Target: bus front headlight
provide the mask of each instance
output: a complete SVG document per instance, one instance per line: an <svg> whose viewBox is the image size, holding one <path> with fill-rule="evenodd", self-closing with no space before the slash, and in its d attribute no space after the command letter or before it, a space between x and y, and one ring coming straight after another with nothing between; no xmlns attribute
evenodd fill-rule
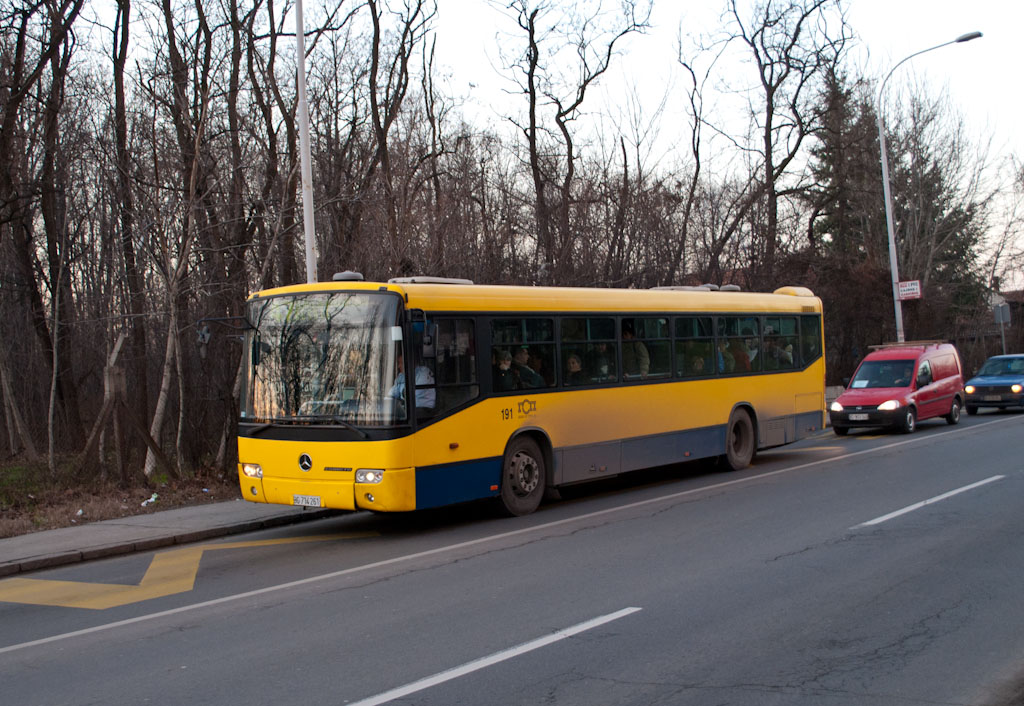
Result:
<svg viewBox="0 0 1024 706"><path fill-rule="evenodd" d="M382 481L383 473L383 469L360 469L356 471L355 477L356 483L378 484Z"/></svg>
<svg viewBox="0 0 1024 706"><path fill-rule="evenodd" d="M884 411L892 411L897 409L900 407L900 403L896 400L887 400L878 406L877 410Z"/></svg>
<svg viewBox="0 0 1024 706"><path fill-rule="evenodd" d="M255 478L262 478L262 469L259 464L243 463L242 466L242 473L248 477Z"/></svg>

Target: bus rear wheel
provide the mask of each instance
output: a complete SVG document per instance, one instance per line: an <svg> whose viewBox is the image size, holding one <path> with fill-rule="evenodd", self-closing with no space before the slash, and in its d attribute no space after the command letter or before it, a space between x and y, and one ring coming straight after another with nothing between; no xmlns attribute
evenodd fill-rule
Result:
<svg viewBox="0 0 1024 706"><path fill-rule="evenodd" d="M502 480L500 490L501 509L510 516L520 516L529 514L537 509L545 493L546 479L544 457L537 443L528 437L522 436L512 441L506 451L503 463Z"/></svg>
<svg viewBox="0 0 1024 706"><path fill-rule="evenodd" d="M726 452L725 457L727 465L731 470L740 470L749 466L753 458L756 447L756 442L753 425L749 413L742 409L736 409L731 413L726 432Z"/></svg>

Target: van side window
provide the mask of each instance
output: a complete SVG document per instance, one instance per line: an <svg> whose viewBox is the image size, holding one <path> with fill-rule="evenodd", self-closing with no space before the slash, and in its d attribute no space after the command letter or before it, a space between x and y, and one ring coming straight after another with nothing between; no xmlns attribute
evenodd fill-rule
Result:
<svg viewBox="0 0 1024 706"><path fill-rule="evenodd" d="M931 368L929 361L922 361L918 370L917 381L918 387L923 386L931 383L933 379Z"/></svg>

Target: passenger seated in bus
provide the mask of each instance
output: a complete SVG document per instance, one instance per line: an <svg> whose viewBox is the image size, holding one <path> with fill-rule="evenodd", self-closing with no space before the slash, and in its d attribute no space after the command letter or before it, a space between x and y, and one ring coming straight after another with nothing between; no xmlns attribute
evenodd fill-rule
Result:
<svg viewBox="0 0 1024 706"><path fill-rule="evenodd" d="M717 360L718 364L718 372L732 372L735 368L735 358L729 351L726 341L720 340L718 344Z"/></svg>
<svg viewBox="0 0 1024 706"><path fill-rule="evenodd" d="M546 364L545 357L535 349L529 351L528 366L532 370L543 380L544 386L548 387L552 386L554 382L553 375Z"/></svg>
<svg viewBox="0 0 1024 706"><path fill-rule="evenodd" d="M529 350L525 347L519 347L513 357L513 369L518 377L521 388L537 388L545 386L544 379L528 365L529 361Z"/></svg>
<svg viewBox="0 0 1024 706"><path fill-rule="evenodd" d="M586 355L586 365L587 371L590 377L595 380L603 380L615 377L615 367L608 349L607 343L600 342L592 345Z"/></svg>
<svg viewBox="0 0 1024 706"><path fill-rule="evenodd" d="M762 366L762 362L757 360L759 355L759 341L757 336L750 329L744 329L744 335L748 337L744 340L743 344L746 352L749 365L748 370L759 370Z"/></svg>
<svg viewBox="0 0 1024 706"><path fill-rule="evenodd" d="M649 352L643 342L636 340L633 325L628 322L624 322L622 327L623 349L623 366L625 376L646 378L649 372L650 364Z"/></svg>
<svg viewBox="0 0 1024 706"><path fill-rule="evenodd" d="M518 378L512 368L512 357L510 352L506 350L500 349L495 352L495 365L493 371L493 387L496 392L511 391L519 388L519 384Z"/></svg>
<svg viewBox="0 0 1024 706"><path fill-rule="evenodd" d="M433 410L436 402L436 391L434 387L435 381L432 372L424 365L417 365L415 371L415 405L417 409ZM389 396L398 400L406 401L406 377L404 373L404 364L403 353L399 351L397 359L397 370L395 382L389 392Z"/></svg>
<svg viewBox="0 0 1024 706"><path fill-rule="evenodd" d="M690 374L697 375L705 375L705 363L703 357L698 356L691 359L689 369Z"/></svg>
<svg viewBox="0 0 1024 706"><path fill-rule="evenodd" d="M734 360L734 370L737 372L748 372L751 368L749 355L741 339L732 339L729 346L729 350Z"/></svg>
<svg viewBox="0 0 1024 706"><path fill-rule="evenodd" d="M777 340L773 337L765 337L764 350L762 354L763 366L765 370L777 370L781 367L783 367L781 359L781 349Z"/></svg>
<svg viewBox="0 0 1024 706"><path fill-rule="evenodd" d="M572 353L566 358L566 366L565 385L581 385L588 382L582 369L582 362L578 354Z"/></svg>

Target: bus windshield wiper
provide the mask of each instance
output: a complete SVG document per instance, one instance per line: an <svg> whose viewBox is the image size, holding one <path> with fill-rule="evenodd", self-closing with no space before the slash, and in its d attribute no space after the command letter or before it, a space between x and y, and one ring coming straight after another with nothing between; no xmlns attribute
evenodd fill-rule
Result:
<svg viewBox="0 0 1024 706"><path fill-rule="evenodd" d="M323 414L321 415L307 415L293 418L300 421L307 421L316 422L329 421L357 433L362 439L369 439L369 435L363 430L347 421L339 415L333 414Z"/></svg>

